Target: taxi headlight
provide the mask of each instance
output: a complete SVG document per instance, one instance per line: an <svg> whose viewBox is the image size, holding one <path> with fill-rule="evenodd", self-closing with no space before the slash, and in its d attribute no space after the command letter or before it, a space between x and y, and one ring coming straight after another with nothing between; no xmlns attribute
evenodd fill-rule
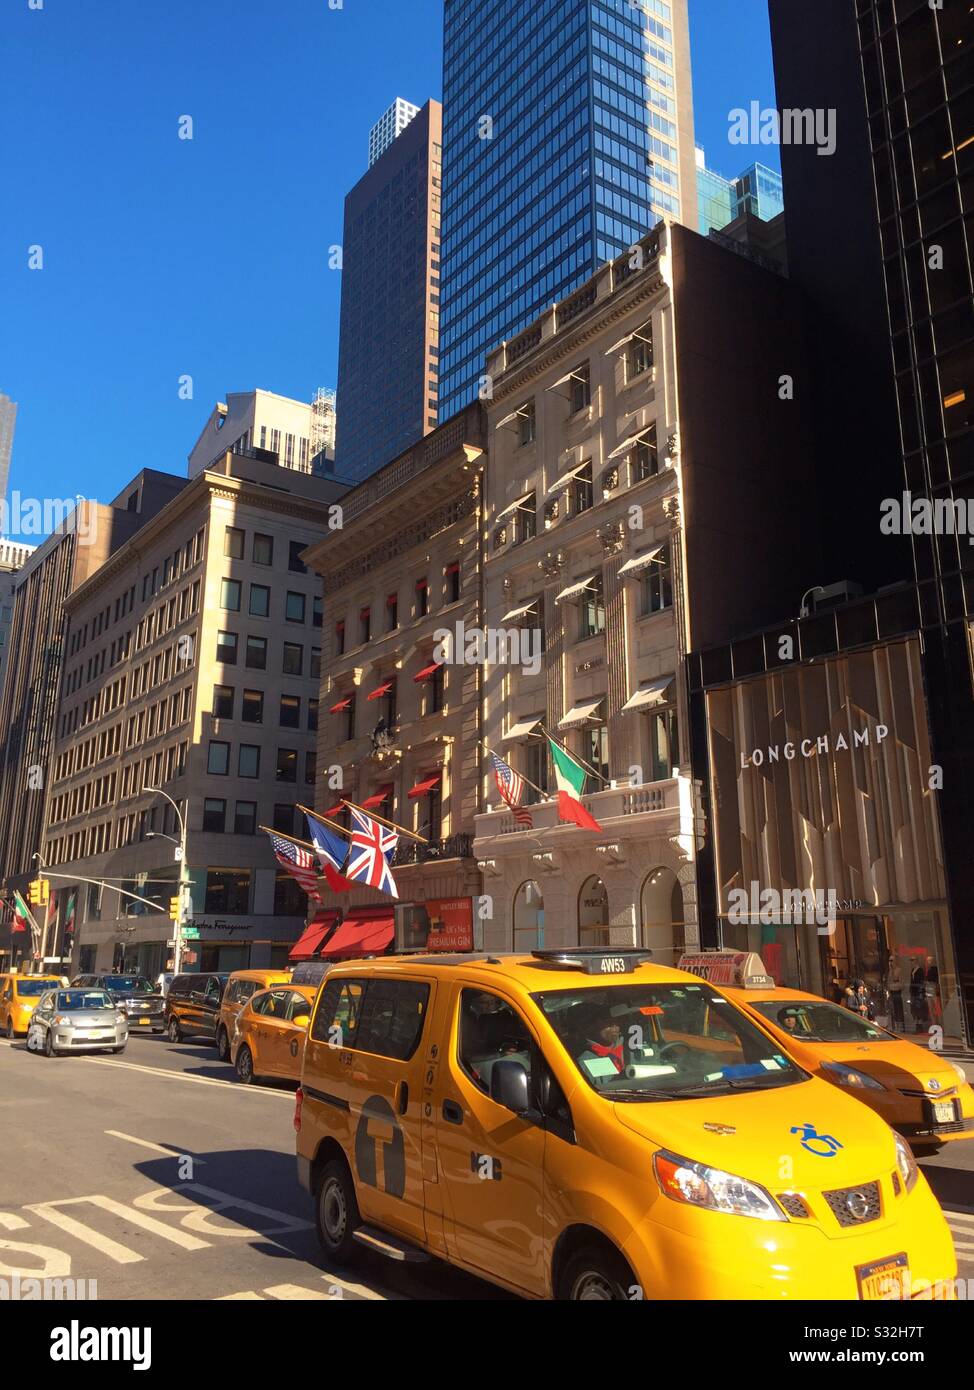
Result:
<svg viewBox="0 0 974 1390"><path fill-rule="evenodd" d="M676 1155L662 1149L654 1155L654 1171L661 1190L673 1200L711 1210L747 1216L768 1221L783 1221L787 1218L763 1187L740 1177Z"/></svg>
<svg viewBox="0 0 974 1390"><path fill-rule="evenodd" d="M966 1083L968 1079L966 1074L962 1067L951 1061L950 1065L955 1072L962 1083Z"/></svg>
<svg viewBox="0 0 974 1390"><path fill-rule="evenodd" d="M870 1075L839 1062L824 1062L821 1069L827 1073L830 1079L840 1085L853 1088L878 1089L886 1089L880 1082Z"/></svg>
<svg viewBox="0 0 974 1390"><path fill-rule="evenodd" d="M894 1132L898 1170L903 1181L904 1187L907 1192L911 1191L917 1180L919 1170L910 1147L900 1135Z"/></svg>

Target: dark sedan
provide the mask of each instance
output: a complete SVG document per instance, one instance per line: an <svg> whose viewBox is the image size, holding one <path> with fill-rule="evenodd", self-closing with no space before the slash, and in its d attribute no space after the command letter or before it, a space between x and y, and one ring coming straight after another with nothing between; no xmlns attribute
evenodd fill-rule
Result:
<svg viewBox="0 0 974 1390"><path fill-rule="evenodd" d="M73 987L105 990L119 1007L123 1008L127 1015L130 1028L133 1033L162 1033L165 1029L165 999L155 986L145 977L135 974L107 974L81 974L71 982Z"/></svg>

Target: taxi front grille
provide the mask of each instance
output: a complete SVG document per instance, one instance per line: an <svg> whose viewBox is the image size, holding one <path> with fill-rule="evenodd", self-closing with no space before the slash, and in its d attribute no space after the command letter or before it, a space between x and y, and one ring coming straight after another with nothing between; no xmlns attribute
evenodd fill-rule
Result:
<svg viewBox="0 0 974 1390"><path fill-rule="evenodd" d="M878 1180L852 1187L823 1192L824 1197L840 1226L846 1227L861 1225L878 1218L881 1213L880 1188Z"/></svg>
<svg viewBox="0 0 974 1390"><path fill-rule="evenodd" d="M900 1094L908 1097L926 1099L933 1101L947 1100L955 1096L957 1092L957 1087L953 1086L937 1092L920 1089L914 1089L900 1088Z"/></svg>
<svg viewBox="0 0 974 1390"><path fill-rule="evenodd" d="M898 1172L894 1170L891 1176L892 1186L894 1196L899 1197L902 1189L901 1181Z"/></svg>

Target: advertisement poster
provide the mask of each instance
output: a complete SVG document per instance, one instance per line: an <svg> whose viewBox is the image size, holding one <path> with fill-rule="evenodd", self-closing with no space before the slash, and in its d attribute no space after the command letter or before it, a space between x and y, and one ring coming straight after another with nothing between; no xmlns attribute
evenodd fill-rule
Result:
<svg viewBox="0 0 974 1390"><path fill-rule="evenodd" d="M439 951L469 951L473 949L473 922L472 899L468 898L425 900L430 926L427 949L432 952Z"/></svg>

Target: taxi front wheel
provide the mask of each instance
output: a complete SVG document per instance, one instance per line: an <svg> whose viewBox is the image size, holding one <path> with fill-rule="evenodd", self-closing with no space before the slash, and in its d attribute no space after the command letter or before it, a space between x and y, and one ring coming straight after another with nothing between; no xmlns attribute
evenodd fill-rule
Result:
<svg viewBox="0 0 974 1390"><path fill-rule="evenodd" d="M340 1159L331 1159L324 1167L318 1187L316 1201L316 1226L319 1242L325 1255L336 1263L349 1264L359 1249L354 1239L354 1232L361 1223L354 1187L347 1165Z"/></svg>
<svg viewBox="0 0 974 1390"><path fill-rule="evenodd" d="M8 1016L5 1029L5 1034L7 1039L12 1040L15 1038L15 1031L12 1016Z"/></svg>
<svg viewBox="0 0 974 1390"><path fill-rule="evenodd" d="M609 1248L595 1246L577 1251L566 1263L562 1276L559 1298L570 1301L628 1301L635 1296L636 1281L625 1260Z"/></svg>

